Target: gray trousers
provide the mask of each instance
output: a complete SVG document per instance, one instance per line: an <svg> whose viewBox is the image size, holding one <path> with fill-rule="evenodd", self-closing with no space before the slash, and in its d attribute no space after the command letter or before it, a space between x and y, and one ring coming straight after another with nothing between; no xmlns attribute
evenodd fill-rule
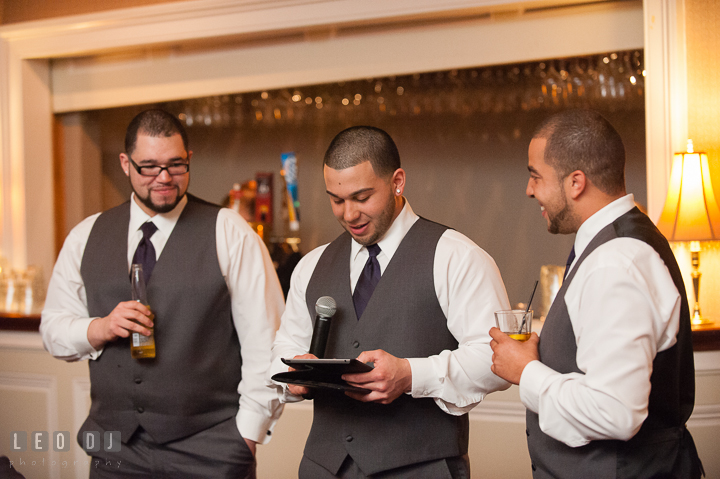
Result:
<svg viewBox="0 0 720 479"><path fill-rule="evenodd" d="M128 442L122 444L120 452L110 452L102 450L93 452L89 479L126 478L147 479L255 479L256 464L255 459L238 430L233 417L210 428L179 440L159 445L146 431L138 429Z"/></svg>
<svg viewBox="0 0 720 479"><path fill-rule="evenodd" d="M303 455L299 470L299 479L470 479L470 468L468 456L461 456L430 461L381 472L373 475L365 475L351 457L347 456L336 476L329 471Z"/></svg>

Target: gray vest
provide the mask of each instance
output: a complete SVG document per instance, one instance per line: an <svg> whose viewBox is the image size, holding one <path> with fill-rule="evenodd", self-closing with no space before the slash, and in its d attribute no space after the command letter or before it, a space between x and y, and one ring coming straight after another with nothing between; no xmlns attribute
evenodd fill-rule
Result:
<svg viewBox="0 0 720 479"><path fill-rule="evenodd" d="M458 342L447 329L447 320L438 302L433 279L434 256L438 240L447 228L421 218L410 229L383 274L360 320L356 318L351 292L349 267L352 238L346 232L332 242L323 253L308 285L306 296L308 311L315 319L315 302L319 297L327 295L336 299L337 312L333 318L325 356L329 358L355 358L363 351L382 349L399 358L426 357L457 348ZM469 428L467 415L455 416L445 413L429 398L415 399L405 393L388 405L356 401L342 394L317 392L314 401L314 419L304 452L307 457L335 474L348 453L366 475L425 461L461 455L467 453Z"/></svg>
<svg viewBox="0 0 720 479"><path fill-rule="evenodd" d="M89 417L106 430L120 430L123 442L127 441L138 426L142 426L159 442L164 443L198 432L237 414L239 396L237 388L241 378L240 344L233 325L230 296L218 263L215 231L218 207L188 195L189 200L164 248L148 283L148 300L155 317L156 359L131 359L129 339L121 339L108 343L97 360L89 361L92 404ZM91 317L105 317L121 302L132 300L127 260L127 244L130 204L126 203L100 214L93 227L82 258L81 273L87 293L88 310Z"/></svg>
<svg viewBox="0 0 720 479"><path fill-rule="evenodd" d="M690 317L685 290L679 268L667 241L648 218L635 208L600 231L589 244L564 282L553 303L543 327L539 347L540 361L559 373L581 373L576 362L577 347L564 296L580 264L600 245L619 237L635 238L649 244L659 255L667 267L681 297L680 329L674 346L657 354L654 360L648 411L648 415L639 432L629 441L609 440L593 441L583 447L571 448L540 431L538 414L527 411L528 442L534 478L602 479L615 478L690 478L699 477L701 466L692 438L684 425L692 413L694 402L694 367L691 338Z"/></svg>

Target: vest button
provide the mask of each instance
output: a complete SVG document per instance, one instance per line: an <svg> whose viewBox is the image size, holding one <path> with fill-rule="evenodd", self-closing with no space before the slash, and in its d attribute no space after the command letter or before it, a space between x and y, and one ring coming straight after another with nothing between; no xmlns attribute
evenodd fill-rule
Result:
<svg viewBox="0 0 720 479"><path fill-rule="evenodd" d="M353 436L351 435L347 435L345 439L347 442L351 442L353 440Z"/></svg>
<svg viewBox="0 0 720 479"><path fill-rule="evenodd" d="M137 409L136 409L138 413L142 413L144 412L144 408L142 407L137 407Z"/></svg>
<svg viewBox="0 0 720 479"><path fill-rule="evenodd" d="M142 383L142 379L140 378L135 378L134 382L137 384L141 384Z"/></svg>
<svg viewBox="0 0 720 479"><path fill-rule="evenodd" d="M360 343L358 341L354 341L352 344L354 348L359 348Z"/></svg>

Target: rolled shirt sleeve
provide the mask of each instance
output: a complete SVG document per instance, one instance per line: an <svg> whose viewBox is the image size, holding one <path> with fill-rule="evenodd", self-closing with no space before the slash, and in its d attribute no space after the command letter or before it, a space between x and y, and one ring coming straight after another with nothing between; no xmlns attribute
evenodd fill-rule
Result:
<svg viewBox="0 0 720 479"><path fill-rule="evenodd" d="M281 361L282 358L292 358L299 355L308 353L310 347L312 335L312 319L308 313L306 299L306 289L311 277L320 258L327 245L324 245L313 250L300 260L293 271L285 309L280 327L275 338L272 351L272 362L266 378L269 387L275 389L279 400L284 403L302 401L302 397L290 394L287 383L280 383L270 380L274 374L288 371L288 366Z"/></svg>
<svg viewBox="0 0 720 479"><path fill-rule="evenodd" d="M272 343L284 308L282 291L267 249L261 239L237 213L228 209L222 209L218 215L217 232L218 259L231 296L233 319L241 346L242 366L242 379L238 387L240 408L236 420L240 432L243 437L264 444L270 440L273 428L283 409L275 392L266 387L265 374L270 364Z"/></svg>
<svg viewBox="0 0 720 479"><path fill-rule="evenodd" d="M490 392L506 389L511 385L491 372L492 358L489 331L494 325L494 311L510 309L506 291L499 271L493 259L476 244L457 231L447 230L438 242L434 263L434 281L439 303L447 319L448 328L459 343L458 348L452 351L447 350L428 358L408 358L412 371L412 386L411 393L413 397L432 397L440 408L449 414L458 415L469 412Z"/></svg>
<svg viewBox="0 0 720 479"><path fill-rule="evenodd" d="M679 321L680 297L663 262L651 247L640 241L628 238L618 238L598 247L579 267L565 297L577 344L576 362L582 373L561 374L536 361L530 363L523 372L520 383L520 397L526 407L539 415L540 428L548 435L572 447L578 447L594 440L614 439L627 440L635 435L647 416L653 364L657 352L675 345Z"/></svg>
<svg viewBox="0 0 720 479"><path fill-rule="evenodd" d="M68 361L96 359L103 350L97 351L90 345L87 336L88 325L96 318L89 317L85 287L79 270L89 234L99 214L87 218L73 228L64 243L54 267L48 287L45 303L41 316L40 332L45 349L56 358Z"/></svg>

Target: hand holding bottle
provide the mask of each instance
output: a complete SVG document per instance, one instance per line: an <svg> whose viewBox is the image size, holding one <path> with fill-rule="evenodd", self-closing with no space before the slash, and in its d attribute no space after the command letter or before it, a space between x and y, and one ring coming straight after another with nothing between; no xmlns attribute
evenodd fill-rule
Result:
<svg viewBox="0 0 720 479"><path fill-rule="evenodd" d="M154 358L156 354L154 332L151 330L149 335L143 335L136 331L132 332L131 339L131 353L132 357L137 359L148 358ZM133 263L131 271L132 291L133 300L142 305L148 310L148 318L152 322L154 316L150 310L147 299L146 287L143 272L142 265Z"/></svg>

